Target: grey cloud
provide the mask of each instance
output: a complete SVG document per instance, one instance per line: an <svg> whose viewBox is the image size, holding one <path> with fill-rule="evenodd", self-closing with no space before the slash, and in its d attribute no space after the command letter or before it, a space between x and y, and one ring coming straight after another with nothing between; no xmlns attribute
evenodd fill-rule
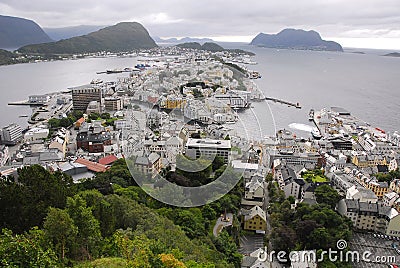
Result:
<svg viewBox="0 0 400 268"><path fill-rule="evenodd" d="M122 21L138 21L144 24L153 35L164 36L210 36L233 35L253 35L259 32L276 32L286 27L313 29L320 31L323 36L361 37L369 31L376 36L394 35L399 37L400 13L400 0L329 0L325 1L315 0L304 0L295 2L290 0L272 1L243 0L237 1L205 0L201 1L163 0L146 1L128 0L117 1L85 0L39 0L25 1L3 0L0 3L0 9L5 11L10 15L26 17L34 20L44 27L52 27L69 26L82 24L95 25L110 25Z"/></svg>

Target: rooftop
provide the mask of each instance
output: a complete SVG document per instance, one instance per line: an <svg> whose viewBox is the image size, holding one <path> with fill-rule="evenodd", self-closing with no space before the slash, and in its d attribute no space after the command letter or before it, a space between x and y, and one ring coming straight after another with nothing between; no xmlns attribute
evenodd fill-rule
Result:
<svg viewBox="0 0 400 268"><path fill-rule="evenodd" d="M231 147L231 141L229 140L224 140L204 139L199 139L189 138L186 145L187 147L206 148L225 149L230 149Z"/></svg>
<svg viewBox="0 0 400 268"><path fill-rule="evenodd" d="M79 158L74 162L77 163L84 165L90 170L94 172L105 172L108 168L104 165L94 162L81 158Z"/></svg>

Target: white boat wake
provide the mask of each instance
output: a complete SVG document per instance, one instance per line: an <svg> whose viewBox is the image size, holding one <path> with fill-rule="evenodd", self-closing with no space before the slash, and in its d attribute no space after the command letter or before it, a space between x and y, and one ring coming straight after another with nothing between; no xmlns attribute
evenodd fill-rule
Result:
<svg viewBox="0 0 400 268"><path fill-rule="evenodd" d="M301 130L302 131L311 132L313 128L313 126L308 125L300 123L293 123L289 124L289 126L291 129Z"/></svg>

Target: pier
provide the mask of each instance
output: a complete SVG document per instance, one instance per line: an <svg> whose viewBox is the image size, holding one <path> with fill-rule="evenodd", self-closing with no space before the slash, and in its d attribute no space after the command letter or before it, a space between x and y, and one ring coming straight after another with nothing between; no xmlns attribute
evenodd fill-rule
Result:
<svg viewBox="0 0 400 268"><path fill-rule="evenodd" d="M8 105L17 106L43 106L46 104L42 103L34 102L30 102L26 100L25 101L9 102Z"/></svg>
<svg viewBox="0 0 400 268"><path fill-rule="evenodd" d="M298 109L301 109L301 107L299 103L294 103L287 101L275 98L269 97L265 97L265 100L274 101L274 102L283 104L294 107Z"/></svg>

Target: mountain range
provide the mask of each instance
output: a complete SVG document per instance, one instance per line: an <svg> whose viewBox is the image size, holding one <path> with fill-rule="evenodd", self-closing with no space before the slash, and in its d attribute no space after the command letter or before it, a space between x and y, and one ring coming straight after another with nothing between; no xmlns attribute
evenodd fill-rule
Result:
<svg viewBox="0 0 400 268"><path fill-rule="evenodd" d="M150 36L147 30L140 24L136 22L122 22L115 25L104 28L86 35L71 38L50 43L25 46L17 50L22 53L33 54L71 54L90 53L102 51L118 52L139 49L153 48L157 46L153 39Z"/></svg>
<svg viewBox="0 0 400 268"><path fill-rule="evenodd" d="M66 27L56 28L43 28L43 30L47 33L49 37L55 41L59 41L59 40L71 38L73 37L85 35L99 30L108 26L90 25L81 25L77 26Z"/></svg>
<svg viewBox="0 0 400 268"><path fill-rule="evenodd" d="M277 34L270 34L260 33L251 41L250 45L272 48L294 49L309 50L337 51L344 51L340 44L333 41L327 41L323 40L318 32L314 31L307 31L296 29L285 29Z"/></svg>
<svg viewBox="0 0 400 268"><path fill-rule="evenodd" d="M15 17L8 16L4 16L0 15L0 48L7 49L15 49L25 45L32 44L37 44L49 42L53 41L43 30L38 24L31 20Z"/></svg>

